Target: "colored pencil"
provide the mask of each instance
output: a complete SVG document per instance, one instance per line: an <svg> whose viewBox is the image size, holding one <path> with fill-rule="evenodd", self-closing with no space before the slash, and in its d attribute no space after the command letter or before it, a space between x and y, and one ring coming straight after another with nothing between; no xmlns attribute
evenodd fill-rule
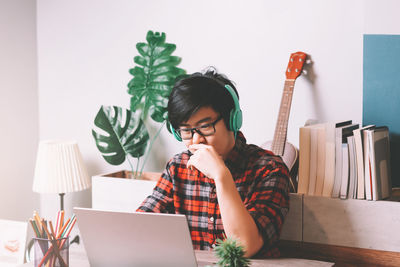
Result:
<svg viewBox="0 0 400 267"><path fill-rule="evenodd" d="M56 221L55 228L55 232L58 233L60 219L61 215L61 211L59 211L57 212Z"/></svg>
<svg viewBox="0 0 400 267"><path fill-rule="evenodd" d="M69 222L69 223L65 229L62 234L62 237L65 237L67 232L70 227L71 229L71 226L70 226L72 222L75 218L76 217L75 214L73 214L70 221Z"/></svg>
<svg viewBox="0 0 400 267"><path fill-rule="evenodd" d="M62 234L67 226L68 226L68 222L69 223L71 219L69 218L64 225L60 231L59 229L59 232L57 236L57 240L58 239L61 237L63 237Z"/></svg>
<svg viewBox="0 0 400 267"><path fill-rule="evenodd" d="M36 224L36 225L38 229L40 234L39 237L42 238L43 238L43 232L41 228L41 224L40 220L41 221L40 217L37 212L38 211L34 211L34 217Z"/></svg>
<svg viewBox="0 0 400 267"><path fill-rule="evenodd" d="M34 231L36 237L40 237L40 234L37 227L36 226L36 222L32 219L30 217L29 221Z"/></svg>
<svg viewBox="0 0 400 267"><path fill-rule="evenodd" d="M64 210L61 210L61 216L60 214L61 218L60 216L59 229L58 227L59 230L63 227L64 223L64 214L65 214Z"/></svg>

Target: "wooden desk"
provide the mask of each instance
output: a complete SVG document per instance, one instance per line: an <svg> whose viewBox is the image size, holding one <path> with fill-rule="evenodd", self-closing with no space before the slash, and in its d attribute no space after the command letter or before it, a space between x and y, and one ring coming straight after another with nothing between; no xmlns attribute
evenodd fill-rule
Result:
<svg viewBox="0 0 400 267"><path fill-rule="evenodd" d="M400 253L387 251L369 249L349 247L321 244L304 242L290 241L285 241L281 240L279 246L283 257L296 258L302 258L325 261L330 261L335 262L335 266L340 267L352 267L361 266L365 267L369 266L378 267L396 267L400 266Z"/></svg>
<svg viewBox="0 0 400 267"><path fill-rule="evenodd" d="M285 266L314 267L324 267L333 266L333 263L314 260L301 259L295 258L281 258L279 259L255 259L251 260L251 266L254 267L274 266L279 267ZM90 265L87 258L86 253L82 245L73 244L70 248L69 262L71 267L89 267ZM196 250L195 253L198 264L199 267L210 266L214 266L217 261L217 259L212 252L208 251L204 251ZM20 265L22 267L34 266L33 262Z"/></svg>

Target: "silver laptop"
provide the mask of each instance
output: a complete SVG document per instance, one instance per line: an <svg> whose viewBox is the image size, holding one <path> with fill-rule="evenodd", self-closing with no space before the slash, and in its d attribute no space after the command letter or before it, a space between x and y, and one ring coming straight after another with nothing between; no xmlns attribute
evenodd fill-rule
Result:
<svg viewBox="0 0 400 267"><path fill-rule="evenodd" d="M84 245L90 265L94 267L127 266L152 266L172 266L170 267L182 266L189 267L197 265L186 217L184 215L136 212L132 213L104 211L84 208L74 208L79 229Z"/></svg>

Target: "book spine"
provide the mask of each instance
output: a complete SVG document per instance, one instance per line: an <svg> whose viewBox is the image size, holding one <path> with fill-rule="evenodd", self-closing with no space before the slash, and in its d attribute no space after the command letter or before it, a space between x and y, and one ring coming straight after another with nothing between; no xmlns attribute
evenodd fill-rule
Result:
<svg viewBox="0 0 400 267"><path fill-rule="evenodd" d="M318 132L316 128L311 128L310 139L310 168L309 181L308 194L311 195L315 195L316 184L317 174L317 166L318 154L317 156L318 150Z"/></svg>
<svg viewBox="0 0 400 267"><path fill-rule="evenodd" d="M331 197L334 183L335 169L335 124L333 123L329 123L325 124L325 174L322 195L326 197Z"/></svg>
<svg viewBox="0 0 400 267"><path fill-rule="evenodd" d="M310 156L310 129L305 127L300 127L299 132L299 168L298 189L298 193L301 194L308 194L309 178Z"/></svg>
<svg viewBox="0 0 400 267"><path fill-rule="evenodd" d="M325 126L317 129L318 140L317 151L317 167L316 180L315 195L318 196L322 196L323 192L324 181L325 175L325 158L326 140L325 133L326 135Z"/></svg>
<svg viewBox="0 0 400 267"><path fill-rule="evenodd" d="M342 143L342 130L341 128L337 128L335 134L335 176L333 188L332 193L332 197L337 198L339 197L341 185L342 164L342 147L341 149Z"/></svg>
<svg viewBox="0 0 400 267"><path fill-rule="evenodd" d="M365 191L365 198L368 200L372 200L372 184L371 169L370 152L368 138L368 134L369 130L365 130L364 132L363 130L363 137L364 157L364 171Z"/></svg>
<svg viewBox="0 0 400 267"><path fill-rule="evenodd" d="M346 199L348 194L349 174L349 150L348 145L347 143L343 143L342 146L342 172L340 194L340 198L345 199Z"/></svg>
<svg viewBox="0 0 400 267"><path fill-rule="evenodd" d="M364 160L363 155L362 134L362 130L358 129L354 131L354 142L356 154L356 159L355 163L357 167L357 199L365 199L365 195L364 176Z"/></svg>
<svg viewBox="0 0 400 267"><path fill-rule="evenodd" d="M370 168L371 176L370 174L371 184L372 200L378 200L379 198L378 188L377 181L376 165L375 158L374 138L374 131L368 131L368 140L369 150L370 164Z"/></svg>
<svg viewBox="0 0 400 267"><path fill-rule="evenodd" d="M349 157L349 181L348 198L356 198L357 182L357 172L355 160L356 162L356 160L354 140L354 136L350 136L348 137Z"/></svg>

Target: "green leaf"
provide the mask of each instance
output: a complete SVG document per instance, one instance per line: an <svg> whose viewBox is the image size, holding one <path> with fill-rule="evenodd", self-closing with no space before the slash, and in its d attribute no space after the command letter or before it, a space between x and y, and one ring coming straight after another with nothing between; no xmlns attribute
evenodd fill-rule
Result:
<svg viewBox="0 0 400 267"><path fill-rule="evenodd" d="M136 47L138 51L141 55L145 57L145 56L149 56L149 50L150 50L149 46L145 43L137 43Z"/></svg>
<svg viewBox="0 0 400 267"><path fill-rule="evenodd" d="M150 58L147 56L143 57L137 56L134 57L134 62L139 65L142 66L148 66L150 61Z"/></svg>
<svg viewBox="0 0 400 267"><path fill-rule="evenodd" d="M134 57L134 62L138 65L128 71L133 77L128 84L128 92L131 96L130 107L131 111L139 111L143 120L150 116L155 122L164 122L167 118L167 111L166 109L169 95L177 77L187 73L186 71L176 66L181 62L181 58L176 56L170 55L176 50L176 44L165 43L166 37L165 33L148 31L146 38L147 43L138 43L136 47L140 55Z"/></svg>
<svg viewBox="0 0 400 267"><path fill-rule="evenodd" d="M168 65L170 66L174 66L178 65L181 61L181 58L174 56L167 56L169 57L164 56L162 57L158 57L154 59L153 63L153 67L160 67Z"/></svg>
<svg viewBox="0 0 400 267"><path fill-rule="evenodd" d="M96 142L97 147L102 154L103 158L109 163L113 165L119 165L123 163L128 155L137 158L141 157L145 152L149 137L148 132L143 122L140 118L140 114L115 106L102 106L95 117L94 124L104 132L104 133L94 129L92 130L92 134Z"/></svg>
<svg viewBox="0 0 400 267"><path fill-rule="evenodd" d="M157 45L165 43L166 36L165 33L161 33L161 34L158 32L148 31L147 36L146 34L146 39L149 44Z"/></svg>
<svg viewBox="0 0 400 267"><path fill-rule="evenodd" d="M154 54L159 57L165 56L169 56L176 50L176 46L175 44L171 44L165 43L160 45L154 48Z"/></svg>

